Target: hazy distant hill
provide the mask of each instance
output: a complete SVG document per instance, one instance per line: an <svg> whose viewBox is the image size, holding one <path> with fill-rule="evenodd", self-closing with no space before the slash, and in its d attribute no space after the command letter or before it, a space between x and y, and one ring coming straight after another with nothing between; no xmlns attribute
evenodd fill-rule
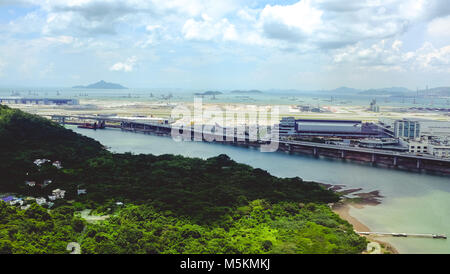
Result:
<svg viewBox="0 0 450 274"><path fill-rule="evenodd" d="M420 95L437 96L450 96L450 87L438 87L436 88L431 88L427 90L420 90L419 93Z"/></svg>
<svg viewBox="0 0 450 274"><path fill-rule="evenodd" d="M105 81L102 80L96 83L86 86L78 85L79 86L75 86L72 88L77 88L96 89L127 89L127 88L119 84L105 82Z"/></svg>
<svg viewBox="0 0 450 274"><path fill-rule="evenodd" d="M402 87L391 87L391 88L371 89L359 92L359 94L366 95L389 95L394 96L405 95L409 93L412 93L412 91L406 88Z"/></svg>
<svg viewBox="0 0 450 274"><path fill-rule="evenodd" d="M263 93L262 91L258 90L235 90L231 91L231 93L238 94L259 94Z"/></svg>
<svg viewBox="0 0 450 274"><path fill-rule="evenodd" d="M194 94L200 96L213 95L221 95L222 93L223 92L215 91L205 91L207 92L200 93L196 93Z"/></svg>
<svg viewBox="0 0 450 274"><path fill-rule="evenodd" d="M347 87L339 87L339 88L332 90L329 91L332 92L336 92L338 94L348 93L352 94L360 92L361 90L356 89Z"/></svg>

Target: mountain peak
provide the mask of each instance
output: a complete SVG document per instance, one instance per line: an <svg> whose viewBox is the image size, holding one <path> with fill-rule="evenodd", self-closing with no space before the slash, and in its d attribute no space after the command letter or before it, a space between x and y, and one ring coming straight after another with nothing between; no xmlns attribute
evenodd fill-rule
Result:
<svg viewBox="0 0 450 274"><path fill-rule="evenodd" d="M113 83L109 83L103 80L100 80L99 82L92 84L91 84L87 86L83 86L79 85L80 86L75 86L72 88L76 88L95 89L127 89L127 88L119 84Z"/></svg>

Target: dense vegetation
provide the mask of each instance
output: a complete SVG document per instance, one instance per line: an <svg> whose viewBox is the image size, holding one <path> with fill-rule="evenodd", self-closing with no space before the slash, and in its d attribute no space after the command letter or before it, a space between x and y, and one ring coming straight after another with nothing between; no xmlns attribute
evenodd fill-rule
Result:
<svg viewBox="0 0 450 274"><path fill-rule="evenodd" d="M28 210L20 210L13 206L6 205L4 202L0 202L0 254L11 253L64 253L68 243L76 241L79 234L83 230L85 222L79 218L75 217L73 209L69 207L60 207L50 212L34 203Z"/></svg>
<svg viewBox="0 0 450 274"><path fill-rule="evenodd" d="M89 138L80 135L68 130L46 119L0 105L0 170L1 178L0 191L18 191L18 187L22 186L27 172L36 172L36 167L33 163L34 159L43 158L54 160L60 160L73 167L77 167L89 159L97 156L104 152L101 144Z"/></svg>
<svg viewBox="0 0 450 274"><path fill-rule="evenodd" d="M112 154L104 149L98 142L76 134L45 119L0 106L0 172L5 175L0 177L0 192L12 192L36 197L47 195L51 189L60 188L67 190L66 199L60 200L48 211L35 204L23 211L0 201L0 253L66 253L67 243L74 241L80 243L83 253L359 253L365 246L365 239L354 233L351 225L334 214L326 204L340 199L337 195L312 182L305 182L298 178L284 179L273 177L265 171L234 162L225 155L203 160L170 155L156 156L150 155ZM94 213L111 215L108 220L91 223L82 220L77 212L85 209L94 209ZM24 180L42 180L50 177L54 182L49 189L32 188L24 186ZM64 168L59 170L49 164L38 169L32 162L39 157L62 161ZM87 195L77 196L76 189L80 187L87 189ZM116 205L119 200L124 206Z"/></svg>

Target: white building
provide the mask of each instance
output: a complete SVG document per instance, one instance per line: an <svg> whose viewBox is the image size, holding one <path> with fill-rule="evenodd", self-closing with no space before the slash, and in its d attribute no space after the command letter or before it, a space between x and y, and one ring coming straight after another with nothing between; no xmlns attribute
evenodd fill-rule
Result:
<svg viewBox="0 0 450 274"><path fill-rule="evenodd" d="M77 193L78 195L87 194L87 190L85 189L77 189Z"/></svg>
<svg viewBox="0 0 450 274"><path fill-rule="evenodd" d="M440 143L442 144L436 144L431 146L431 154L437 157L442 158L450 158L450 144L444 144Z"/></svg>
<svg viewBox="0 0 450 274"><path fill-rule="evenodd" d="M37 182L31 181L27 181L26 180L25 185L32 187L35 187L36 183Z"/></svg>
<svg viewBox="0 0 450 274"><path fill-rule="evenodd" d="M39 167L43 164L48 163L46 162L50 162L50 160L46 159L37 159L34 161L35 162L33 163Z"/></svg>
<svg viewBox="0 0 450 274"><path fill-rule="evenodd" d="M65 195L65 192L67 191L59 189L56 189L52 191L52 196L53 196L57 199L63 199Z"/></svg>
<svg viewBox="0 0 450 274"><path fill-rule="evenodd" d="M21 206L21 210L26 210L32 205L27 204L29 205Z"/></svg>
<svg viewBox="0 0 450 274"><path fill-rule="evenodd" d="M450 146L435 146L434 145L432 154L437 157L442 158L450 158Z"/></svg>
<svg viewBox="0 0 450 274"><path fill-rule="evenodd" d="M54 161L52 165L58 169L62 169L62 165L60 161Z"/></svg>
<svg viewBox="0 0 450 274"><path fill-rule="evenodd" d="M423 136L444 137L450 136L450 122L446 121L440 121L425 119L409 119L397 120L389 118L384 117L379 119L380 124L384 125L386 129L392 130L396 137L409 138L419 138Z"/></svg>
<svg viewBox="0 0 450 274"><path fill-rule="evenodd" d="M15 200L10 201L10 205L18 205L22 206L24 203L22 199L16 198L18 199L13 199Z"/></svg>
<svg viewBox="0 0 450 274"><path fill-rule="evenodd" d="M409 151L410 153L419 154L429 154L430 150L428 140L410 140L409 143Z"/></svg>
<svg viewBox="0 0 450 274"><path fill-rule="evenodd" d="M405 119L401 120L399 120L395 121L394 126L394 136L397 138L415 139L421 137L421 129L419 121L415 120Z"/></svg>
<svg viewBox="0 0 450 274"><path fill-rule="evenodd" d="M418 140L409 140L409 152L416 154L427 154L432 155L436 157L443 158L450 158L450 142L446 140L433 139L427 140L429 139L422 139Z"/></svg>
<svg viewBox="0 0 450 274"><path fill-rule="evenodd" d="M37 204L42 206L42 205L46 204L46 199L42 197L38 197L40 198L36 198L36 202Z"/></svg>

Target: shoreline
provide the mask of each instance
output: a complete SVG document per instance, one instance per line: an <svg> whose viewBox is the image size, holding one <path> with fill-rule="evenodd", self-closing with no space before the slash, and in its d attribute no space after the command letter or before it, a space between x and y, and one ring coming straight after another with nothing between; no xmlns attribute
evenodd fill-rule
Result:
<svg viewBox="0 0 450 274"><path fill-rule="evenodd" d="M370 228L360 221L354 217L350 215L350 211L351 207L358 208L362 208L368 205L374 205L369 203L370 204L355 203L347 200L337 203L332 206L332 211L337 214L340 218L345 220L350 223L353 227L355 231L364 232L371 232ZM396 248L392 244L379 240L376 236L368 235L363 235L363 237L367 238L370 242L374 242L378 243L381 247L382 252L381 254L387 253L396 254L400 254ZM368 254L365 250L362 254Z"/></svg>

